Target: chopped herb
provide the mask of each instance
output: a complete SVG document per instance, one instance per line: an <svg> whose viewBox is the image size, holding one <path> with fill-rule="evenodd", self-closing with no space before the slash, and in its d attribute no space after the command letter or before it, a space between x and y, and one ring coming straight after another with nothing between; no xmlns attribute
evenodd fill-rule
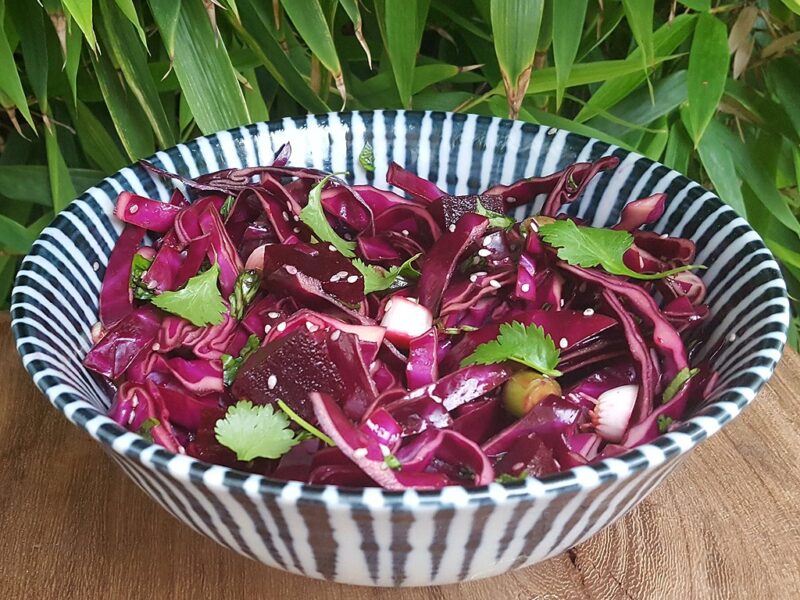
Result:
<svg viewBox="0 0 800 600"><path fill-rule="evenodd" d="M155 427L161 425L160 420L154 417L150 417L143 422L140 426L138 430L138 434L142 436L146 440L152 443L154 441L152 435L151 430Z"/></svg>
<svg viewBox="0 0 800 600"><path fill-rule="evenodd" d="M235 198L232 196L228 196L223 204L220 209L220 216L224 221L229 215L235 201Z"/></svg>
<svg viewBox="0 0 800 600"><path fill-rule="evenodd" d="M384 462L390 469L395 470L402 470L402 465L398 458L393 454L389 453L384 456Z"/></svg>
<svg viewBox="0 0 800 600"><path fill-rule="evenodd" d="M679 372L666 388L662 396L662 402L665 404L674 398L675 395L681 390L685 383L699 372L699 369L695 368L694 369L684 368Z"/></svg>
<svg viewBox="0 0 800 600"><path fill-rule="evenodd" d="M220 294L217 283L220 271L218 264L214 264L206 271L191 278L181 290L175 291L165 291L151 299L154 305L170 313L183 318L198 327L222 324L227 309Z"/></svg>
<svg viewBox="0 0 800 600"><path fill-rule="evenodd" d="M337 444L328 436L317 428L309 423L301 417L294 411L283 401L278 398L277 404L288 417L307 432L308 434L321 440L327 445L333 447ZM297 436L303 436L303 439L308 439L306 435L302 433Z"/></svg>
<svg viewBox="0 0 800 600"><path fill-rule="evenodd" d="M551 336L545 334L543 328L533 325L526 326L516 321L510 324L506 323L500 324L499 333L496 339L485 343L478 346L473 353L462 361L461 367L473 364L493 364L511 360L521 363L543 374L554 377L560 376L561 372L555 369L559 361L560 353Z"/></svg>
<svg viewBox="0 0 800 600"><path fill-rule="evenodd" d="M489 226L505 229L507 230L512 228L516 222L514 219L503 214L492 211L486 208L479 199L476 202L476 213L481 216L487 217L489 221Z"/></svg>
<svg viewBox="0 0 800 600"><path fill-rule="evenodd" d="M367 142L362 149L359 155L358 159L361 166L367 171L371 172L375 170L374 161L374 152L373 148L371 144Z"/></svg>
<svg viewBox="0 0 800 600"><path fill-rule="evenodd" d="M564 219L541 225L538 233L546 243L558 249L558 257L571 265L588 268L601 266L607 273L643 280L656 280L685 271L706 267L699 265L688 265L655 274L645 274L634 271L625 265L623 258L624 254L633 244L633 236L627 231L578 226L572 220Z"/></svg>
<svg viewBox="0 0 800 600"><path fill-rule="evenodd" d="M138 253L135 253L132 260L132 266L130 280L130 287L133 292L134 298L142 300L149 300L155 295L154 291L150 289L142 282L142 278L152 264L152 260L146 258Z"/></svg>
<svg viewBox="0 0 800 600"><path fill-rule="evenodd" d="M221 354L221 358L223 369L223 377L224 385L231 386L240 368L246 359L260 347L261 340L255 335L251 335L242 349L238 357L234 357L228 354Z"/></svg>
<svg viewBox="0 0 800 600"><path fill-rule="evenodd" d="M421 275L417 270L413 268L412 263L419 258L420 253L406 260L401 266L393 266L386 270L380 267L367 264L357 258L352 261L353 265L362 273L364 281L364 293L367 294L374 292L381 291L391 288L399 278L406 279L417 278Z"/></svg>
<svg viewBox="0 0 800 600"><path fill-rule="evenodd" d="M230 309L230 313L233 318L238 320L242 320L246 308L255 297L258 292L261 281L261 277L259 272L255 270L244 270L237 278L233 292L229 298Z"/></svg>
<svg viewBox="0 0 800 600"><path fill-rule="evenodd" d="M465 325L456 327L444 328L441 331L445 334L452 335L456 335L468 332L476 331L479 329L476 327Z"/></svg>
<svg viewBox="0 0 800 600"><path fill-rule="evenodd" d="M657 423L658 429L661 434L666 433L673 422L673 420L671 417L664 415L659 415L657 419Z"/></svg>
<svg viewBox="0 0 800 600"><path fill-rule="evenodd" d="M524 481L529 475L527 470L522 470L518 475L514 475L506 473L500 475L494 480L498 483L506 484Z"/></svg>
<svg viewBox="0 0 800 600"><path fill-rule="evenodd" d="M299 442L290 426L290 421L284 413L275 411L272 405L254 405L248 400L241 400L236 404L229 407L224 418L216 421L215 432L217 442L236 453L237 460L246 462L258 458L278 459Z"/></svg>
<svg viewBox="0 0 800 600"><path fill-rule="evenodd" d="M321 241L331 244L343 255L349 258L355 257L356 242L345 240L338 235L328 221L321 202L321 197L322 191L331 176L328 176L322 180L310 191L307 204L301 211L299 215L301 221L310 227L313 232L315 237Z"/></svg>

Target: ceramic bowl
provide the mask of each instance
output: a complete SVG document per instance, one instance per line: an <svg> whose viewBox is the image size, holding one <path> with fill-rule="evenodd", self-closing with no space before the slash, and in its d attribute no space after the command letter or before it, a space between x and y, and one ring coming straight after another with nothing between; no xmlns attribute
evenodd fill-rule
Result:
<svg viewBox="0 0 800 600"><path fill-rule="evenodd" d="M710 402L674 431L621 456L544 478L477 488L449 487L435 492L389 492L378 488L350 489L271 480L173 454L124 429L105 416L111 399L106 390L80 363L90 346L90 329L98 318L98 296L107 261L122 226L111 214L117 194L124 189L166 201L171 189L138 166L127 167L90 189L69 205L41 235L19 269L12 301L13 330L21 358L34 381L57 409L101 444L117 464L162 507L200 533L241 554L280 569L317 578L364 585L395 586L442 584L495 575L536 563L578 544L629 511L662 481L695 446L737 416L765 384L782 354L790 318L785 285L777 264L757 234L713 194L666 166L614 146L564 131L515 121L461 114L379 111L333 114L255 124L197 139L156 154L150 160L160 167L192 177L217 169L268 164L283 142L292 142L292 164L348 173L351 181L386 187L385 172L392 159L456 195L471 193L527 176L550 174L572 163L614 154L621 160L619 167L594 179L580 199L566 210L600 227L614 223L626 202L661 191L669 195L666 213L651 229L695 240L698 250L697 261L709 267L701 273L708 287L711 312L707 347L735 332L735 339L714 361L721 380ZM366 142L374 146L375 172L354 168ZM542 197L516 212L517 219L540 209Z"/></svg>

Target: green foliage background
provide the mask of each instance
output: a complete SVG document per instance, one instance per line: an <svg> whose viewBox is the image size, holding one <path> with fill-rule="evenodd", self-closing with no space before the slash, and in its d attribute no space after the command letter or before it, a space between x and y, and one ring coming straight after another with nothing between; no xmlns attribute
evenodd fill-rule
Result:
<svg viewBox="0 0 800 600"><path fill-rule="evenodd" d="M800 55L800 0L711 1L567 0L40 0L0 0L0 144L0 302L6 302L16 266L40 231L72 198L103 176L154 151L203 134L259 120L346 109L405 108L447 110L514 117L598 137L666 163L713 189L755 227L783 264L792 295L800 298Z"/></svg>

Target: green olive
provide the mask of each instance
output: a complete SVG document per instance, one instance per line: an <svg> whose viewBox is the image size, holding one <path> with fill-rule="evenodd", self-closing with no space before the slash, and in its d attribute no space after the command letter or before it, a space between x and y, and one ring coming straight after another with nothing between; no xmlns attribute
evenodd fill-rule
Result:
<svg viewBox="0 0 800 600"><path fill-rule="evenodd" d="M521 417L528 413L538 402L551 395L561 395L561 388L557 381L549 377L534 371L527 370L515 374L505 383L503 391L503 404L506 410L517 417Z"/></svg>

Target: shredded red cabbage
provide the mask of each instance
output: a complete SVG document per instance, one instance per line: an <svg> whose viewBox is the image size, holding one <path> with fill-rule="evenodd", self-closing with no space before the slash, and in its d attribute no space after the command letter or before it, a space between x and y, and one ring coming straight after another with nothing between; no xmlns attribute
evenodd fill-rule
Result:
<svg viewBox="0 0 800 600"><path fill-rule="evenodd" d="M145 164L155 174L178 179L199 197L192 202L177 190L167 204L123 191L115 213L126 225L109 261L100 297L100 319L85 365L114 384L116 392L109 415L120 424L175 452L271 477L323 484L431 489L454 484L473 486L550 474L622 452L670 430L712 391L716 378L707 360L691 369L708 311L702 279L688 271L654 280L641 280L567 260L538 234L540 228L566 218L561 208L577 199L594 175L619 163L614 157L572 165L553 175L494 186L477 196L453 196L393 162L386 179L409 197L363 185L351 186L331 175L312 207L308 196L330 174L288 165L290 149L287 143L270 166L220 171L190 181ZM692 241L639 230L662 217L667 196L658 194L625 205L614 229L634 240L620 258L631 273L651 274L690 265L696 253ZM296 439L281 455L240 461L232 443L214 432L233 406L246 399L256 407L270 404ZM517 224L503 216L513 207L539 201L542 214ZM213 266L217 284L196 298L189 295ZM163 294L173 295L169 313L153 304ZM144 243L146 230L157 236L152 244ZM206 310L213 297L221 313Z"/></svg>

